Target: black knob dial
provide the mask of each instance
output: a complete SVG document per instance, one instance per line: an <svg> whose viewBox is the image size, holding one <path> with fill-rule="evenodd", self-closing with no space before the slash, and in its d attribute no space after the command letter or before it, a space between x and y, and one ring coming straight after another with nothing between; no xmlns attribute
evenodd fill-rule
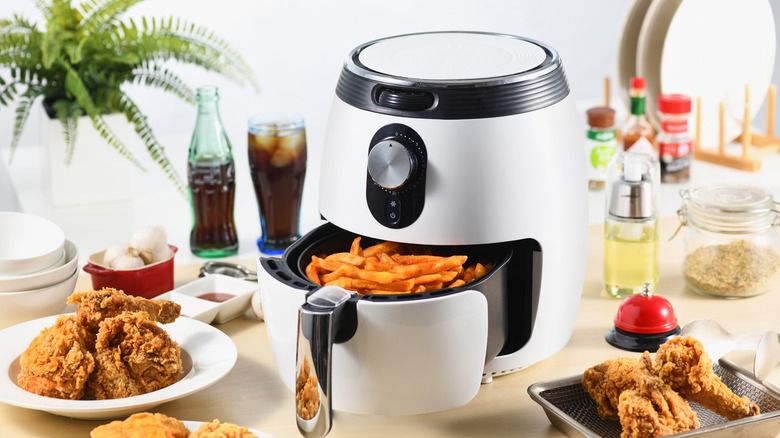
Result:
<svg viewBox="0 0 780 438"><path fill-rule="evenodd" d="M391 190L397 189L406 183L414 174L416 163L415 154L397 140L383 140L372 147L369 153L368 160L368 172L371 178L380 186L386 189Z"/></svg>

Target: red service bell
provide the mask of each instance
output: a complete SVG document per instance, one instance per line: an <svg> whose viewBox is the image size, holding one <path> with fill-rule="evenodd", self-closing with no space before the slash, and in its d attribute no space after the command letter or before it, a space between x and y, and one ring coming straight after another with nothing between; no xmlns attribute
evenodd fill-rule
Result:
<svg viewBox="0 0 780 438"><path fill-rule="evenodd" d="M652 294L650 283L645 283L642 292L625 298L619 307L614 320L614 327L608 330L605 337L607 342L614 346L625 350L639 352L647 351L655 352L661 344L680 333L678 322L670 302L662 296Z"/></svg>

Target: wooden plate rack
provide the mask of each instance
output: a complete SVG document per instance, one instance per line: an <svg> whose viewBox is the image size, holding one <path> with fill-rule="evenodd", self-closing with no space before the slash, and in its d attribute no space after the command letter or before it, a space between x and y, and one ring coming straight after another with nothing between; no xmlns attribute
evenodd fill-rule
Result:
<svg viewBox="0 0 780 438"><path fill-rule="evenodd" d="M725 103L719 102L719 132L717 148L705 147L700 144L701 99L697 98L695 102L695 110L696 130L694 138L694 159L747 171L754 172L759 171L761 167L760 155L780 151L780 137L774 137L774 127L776 92L776 87L773 83L769 88L767 96L767 121L765 134L754 133L751 126L750 101L750 89L748 84L745 88L745 96L743 126L742 134L737 138L741 151L739 154L727 153L724 132Z"/></svg>
<svg viewBox="0 0 780 438"><path fill-rule="evenodd" d="M724 128L725 124L725 102L719 102L719 134L717 147L706 147L700 144L701 132L701 99L696 97L694 110L696 126L694 136L694 159L756 173L761 167L760 157L765 154L780 152L780 137L775 136L774 121L775 117L777 88L775 84L771 84L768 88L766 110L766 134L754 133L751 126L750 99L750 87L746 84L745 89L743 128L742 133L736 140L740 148L740 153L729 153L726 149ZM610 106L611 101L610 88L610 77L604 77L603 86L604 106ZM618 138L621 130L617 131Z"/></svg>

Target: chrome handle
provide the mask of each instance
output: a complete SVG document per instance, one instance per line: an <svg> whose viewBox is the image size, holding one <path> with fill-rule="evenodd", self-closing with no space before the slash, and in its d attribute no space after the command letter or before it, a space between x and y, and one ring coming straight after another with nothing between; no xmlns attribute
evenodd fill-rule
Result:
<svg viewBox="0 0 780 438"><path fill-rule="evenodd" d="M300 433L306 438L323 437L328 434L332 426L332 401L331 389L332 352L338 326L339 314L351 296L350 292L338 287L326 286L310 294L299 310L298 327L298 339L296 353L296 377L295 381L296 421Z"/></svg>

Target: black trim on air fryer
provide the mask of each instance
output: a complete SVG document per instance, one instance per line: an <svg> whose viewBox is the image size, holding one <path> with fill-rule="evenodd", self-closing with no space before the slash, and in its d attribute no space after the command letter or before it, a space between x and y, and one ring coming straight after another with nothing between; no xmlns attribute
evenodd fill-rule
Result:
<svg viewBox="0 0 780 438"><path fill-rule="evenodd" d="M532 239L524 239L513 243L513 255L509 265L509 283L511 287L507 297L507 307L511 309L507 320L508 324L507 341L498 356L508 355L521 349L530 339L535 321L540 298L543 254L539 243Z"/></svg>
<svg viewBox="0 0 780 438"><path fill-rule="evenodd" d="M407 182L392 190L384 188L375 182L366 169L366 200L368 208L375 220L387 228L398 229L407 227L416 221L420 216L424 208L427 167L427 151L424 142L419 134L410 127L400 124L391 124L380 128L369 142L368 153L370 153L372 148L382 141L392 140L401 144L415 157L415 167Z"/></svg>
<svg viewBox="0 0 780 438"><path fill-rule="evenodd" d="M570 92L568 83L560 57L554 49L537 41L521 37L495 34L499 37L516 38L536 45L545 51L546 57L542 64L528 71L506 76L468 80L443 81L393 76L372 70L361 63L359 57L362 50L383 40L372 41L354 49L345 63L336 87L336 95L348 105L375 113L420 119L439 119L446 120L491 118L532 112L554 105L568 96ZM461 32L466 33L483 33L479 32Z"/></svg>

